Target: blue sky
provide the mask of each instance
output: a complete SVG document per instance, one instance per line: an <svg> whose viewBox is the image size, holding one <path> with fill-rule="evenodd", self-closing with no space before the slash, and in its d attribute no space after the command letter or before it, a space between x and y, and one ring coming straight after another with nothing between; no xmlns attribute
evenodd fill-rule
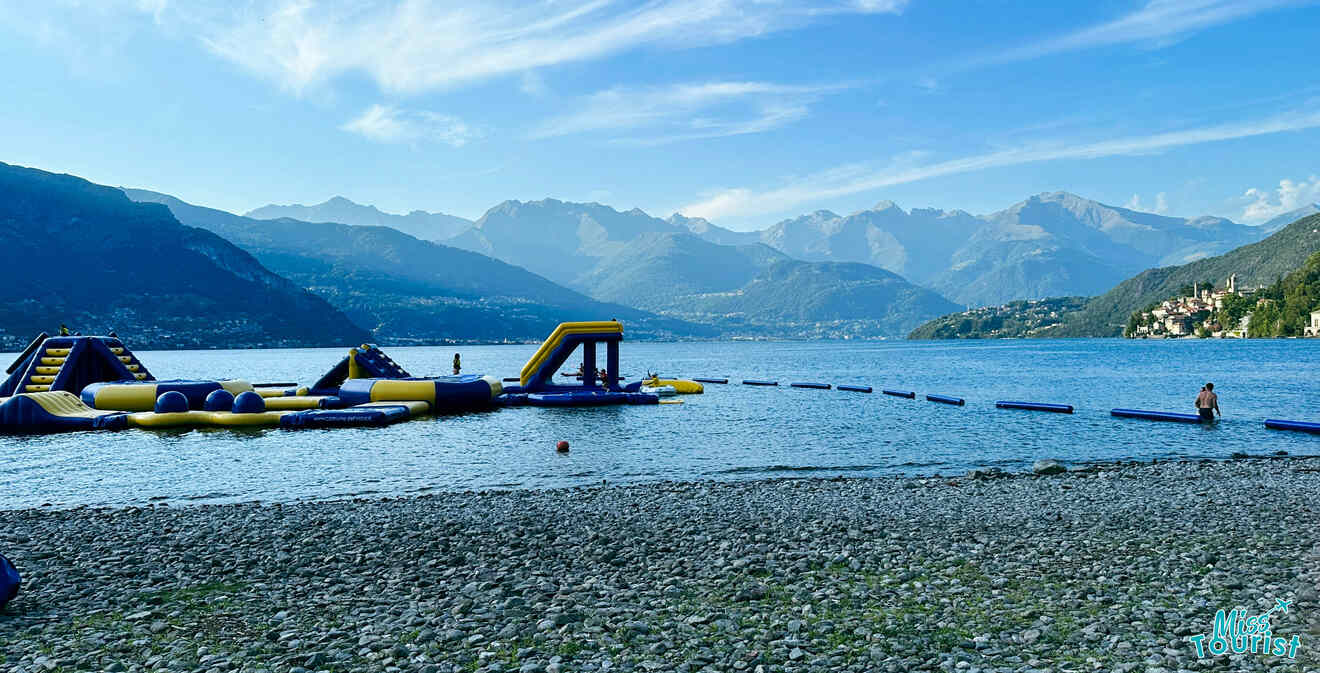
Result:
<svg viewBox="0 0 1320 673"><path fill-rule="evenodd" d="M1089 3L914 0L841 0L837 2L677 0L627 4L608 0L333 2L303 0L103 0L0 3L0 64L7 95L0 96L0 161L81 175L96 182L160 190L199 204L240 212L268 203L315 203L337 194L399 213L421 208L474 218L505 198L595 201L665 216L677 210L741 230L817 209L849 213L888 199L903 205L991 212L1037 192L1067 190L1111 204L1178 215L1215 214L1253 223L1320 198L1320 75L1314 54L1320 4L1301 0L1099 0Z"/></svg>

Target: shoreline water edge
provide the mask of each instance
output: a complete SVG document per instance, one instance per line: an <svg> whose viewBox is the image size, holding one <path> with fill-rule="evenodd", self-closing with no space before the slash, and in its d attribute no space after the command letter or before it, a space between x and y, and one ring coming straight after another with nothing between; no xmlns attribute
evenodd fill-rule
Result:
<svg viewBox="0 0 1320 673"><path fill-rule="evenodd" d="M7 671L378 671L551 673L569 671L1051 671L1316 670L1320 645L1320 463L1303 457L1254 460L1100 464L1048 476L975 472L959 477L830 479L700 482L464 493L322 502L0 511L0 549L20 567L26 580L19 598L0 612L0 667ZM1290 655L1219 646L1219 611L1236 610L1293 644Z"/></svg>

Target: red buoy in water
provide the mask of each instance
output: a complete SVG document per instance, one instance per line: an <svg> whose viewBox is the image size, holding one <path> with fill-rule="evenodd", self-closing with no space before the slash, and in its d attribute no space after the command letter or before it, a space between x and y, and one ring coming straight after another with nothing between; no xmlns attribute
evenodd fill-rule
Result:
<svg viewBox="0 0 1320 673"><path fill-rule="evenodd" d="M556 445L557 452L565 453L569 451L570 447L569 443L563 440L559 440Z"/></svg>

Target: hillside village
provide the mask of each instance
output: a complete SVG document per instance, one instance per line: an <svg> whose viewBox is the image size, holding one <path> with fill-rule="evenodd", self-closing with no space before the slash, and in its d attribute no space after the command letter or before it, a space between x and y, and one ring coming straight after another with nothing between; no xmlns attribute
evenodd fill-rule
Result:
<svg viewBox="0 0 1320 673"><path fill-rule="evenodd" d="M1275 301L1261 295L1265 287L1244 287L1239 283L1237 274L1232 274L1226 281L1224 287L1217 289L1210 283L1195 283L1181 296L1175 297L1133 314L1123 335L1129 338L1176 338L1189 337L1212 338L1250 338L1253 313ZM1320 309L1311 312L1303 335L1307 337L1320 337Z"/></svg>

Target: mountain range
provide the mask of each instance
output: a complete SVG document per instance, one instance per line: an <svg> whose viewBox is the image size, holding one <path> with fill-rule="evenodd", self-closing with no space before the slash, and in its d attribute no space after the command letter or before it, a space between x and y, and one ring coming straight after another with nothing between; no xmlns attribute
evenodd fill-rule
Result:
<svg viewBox="0 0 1320 673"><path fill-rule="evenodd" d="M595 301L528 271L482 255L418 239L388 227L305 222L291 219L260 220L190 204L171 196L144 190L124 189L133 200L163 204L182 222L219 234L251 253L266 266L342 308L351 320L371 333L373 339L385 343L434 343L445 340L469 341L532 340L543 338L557 323L589 317L627 320L630 332L642 337L715 336L714 330L654 316L630 307Z"/></svg>
<svg viewBox="0 0 1320 673"><path fill-rule="evenodd" d="M993 305L1016 299L1071 295L1096 295L1144 269L1182 263L1219 254L1262 238L1270 229L1239 224L1219 217L1177 218L1107 205L1064 192L1039 194L993 214L977 216L958 210L916 209L906 211L890 201L844 217L825 209L782 221L760 231L738 232L677 213L664 221L637 209L621 212L600 204L568 203L551 199L533 202L506 201L486 212L472 227L447 243L486 254L529 269L597 297L614 290L596 287L596 279L607 274L597 268L636 244L646 246L645 235L689 233L713 244L735 248L760 244L798 261L863 263L879 267L964 305ZM627 258L640 262L634 250Z"/></svg>
<svg viewBox="0 0 1320 673"><path fill-rule="evenodd" d="M0 346L20 345L42 330L53 334L62 322L75 331L98 333L118 332L141 348L209 348L251 345L337 345L360 342L367 335L331 304L262 266L254 257L212 232L181 225L164 206L132 202L118 189L93 184L80 178L0 163L0 263L6 271L6 282L0 285Z"/></svg>
<svg viewBox="0 0 1320 673"><path fill-rule="evenodd" d="M340 196L336 196L324 202L310 206L300 204L284 205L267 205L248 212L247 217L264 220L285 218L318 223L335 223L366 226L383 226L392 228L422 240L433 241L443 241L461 233L473 225L471 220L443 213L414 210L405 215L382 212L373 206L360 205Z"/></svg>
<svg viewBox="0 0 1320 673"><path fill-rule="evenodd" d="M370 338L388 344L537 339L560 321L606 316L625 320L639 337L899 337L926 321L960 308L946 297L968 304L1059 294L1098 294L1143 269L1206 258L1258 239L1276 224L1250 228L1219 217L1173 218L1106 205L1063 192L1037 195L989 216L933 209L904 210L890 201L846 217L824 210L785 220L758 231L735 231L680 213L661 220L635 208L624 212L596 203L505 201L472 222L440 213L391 214L338 197L314 206L264 206L244 216L194 205L154 191L104 188L69 176L42 183L41 172L9 166L9 227L28 236L34 250L60 250L61 231L49 224L68 216L81 227L78 240L114 239L97 227L112 227L115 209L140 210L131 217L151 219L164 231L193 232L173 244L218 265L237 279L206 276L235 297L235 282L259 283L269 301L244 318L260 329L230 319L225 331L249 335L253 344L303 339L279 321L318 313L316 337L334 343ZM60 295L16 284L15 306L31 295L86 323L101 320L95 292L103 280ZM96 192L102 213L86 218L70 206L79 190ZM214 302L219 293L175 281L173 289ZM138 281L145 271L113 263L100 265ZM10 311L0 325L30 329L18 311ZM1074 325L1077 332L1109 325L1107 316ZM141 300L147 287L129 282L127 295ZM120 324L136 324L116 307L109 315ZM185 252L159 250L164 259L191 259ZM197 319L178 302L175 318ZM1117 287L1123 297L1146 286ZM23 253L19 268L42 255ZM1093 316L1104 307L1093 301L1086 306ZM242 310L234 301L215 311ZM1143 272L1157 278L1164 267ZM155 237L157 247L174 239Z"/></svg>

